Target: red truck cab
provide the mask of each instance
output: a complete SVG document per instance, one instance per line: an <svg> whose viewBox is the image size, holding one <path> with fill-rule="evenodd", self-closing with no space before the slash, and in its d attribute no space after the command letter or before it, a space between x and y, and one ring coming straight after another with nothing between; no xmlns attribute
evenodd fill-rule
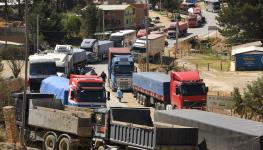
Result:
<svg viewBox="0 0 263 150"><path fill-rule="evenodd" d="M171 104L172 106L176 106L180 109L185 108L191 108L202 109L204 110L206 105L208 88L205 84L201 78L200 80L199 72L195 71L188 71L186 72L173 72L169 75L171 76L170 83L170 94Z"/></svg>
<svg viewBox="0 0 263 150"><path fill-rule="evenodd" d="M106 107L106 100L109 100L110 96L108 91L107 93L102 78L96 75L75 75L71 74L69 83L70 87L68 103L69 103L74 106L87 107Z"/></svg>

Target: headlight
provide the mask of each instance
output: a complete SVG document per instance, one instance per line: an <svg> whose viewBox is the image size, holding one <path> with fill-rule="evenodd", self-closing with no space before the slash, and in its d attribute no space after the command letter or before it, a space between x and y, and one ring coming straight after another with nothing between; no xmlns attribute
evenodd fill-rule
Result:
<svg viewBox="0 0 263 150"><path fill-rule="evenodd" d="M102 120L102 115L101 114L97 114L96 116L96 120L97 122L101 122Z"/></svg>

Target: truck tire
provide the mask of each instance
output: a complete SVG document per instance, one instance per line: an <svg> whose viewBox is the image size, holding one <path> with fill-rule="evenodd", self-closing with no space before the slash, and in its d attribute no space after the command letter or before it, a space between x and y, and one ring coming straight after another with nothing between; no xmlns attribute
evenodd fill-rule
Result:
<svg viewBox="0 0 263 150"><path fill-rule="evenodd" d="M59 145L58 146L59 150L72 150L71 142L70 141L67 137L64 137L59 140Z"/></svg>
<svg viewBox="0 0 263 150"><path fill-rule="evenodd" d="M56 137L54 135L51 134L47 135L44 139L44 145L43 145L45 150L56 150Z"/></svg>

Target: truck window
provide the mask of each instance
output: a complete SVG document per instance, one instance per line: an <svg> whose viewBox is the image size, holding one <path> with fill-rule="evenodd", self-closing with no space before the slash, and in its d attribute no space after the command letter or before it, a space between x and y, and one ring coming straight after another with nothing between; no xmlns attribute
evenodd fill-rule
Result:
<svg viewBox="0 0 263 150"><path fill-rule="evenodd" d="M30 64L30 75L55 75L56 73L56 68L55 63L32 63L34 64Z"/></svg>
<svg viewBox="0 0 263 150"><path fill-rule="evenodd" d="M202 95L206 94L206 86L203 84L191 84L187 85L182 85L181 88L181 92L183 96L191 96Z"/></svg>
<svg viewBox="0 0 263 150"><path fill-rule="evenodd" d="M137 53L145 53L146 52L146 48L142 47L132 47L132 50L130 51L133 51Z"/></svg>
<svg viewBox="0 0 263 150"><path fill-rule="evenodd" d="M77 92L77 96L81 103L82 102L105 102L106 100L106 92L103 90L78 90Z"/></svg>
<svg viewBox="0 0 263 150"><path fill-rule="evenodd" d="M63 72L64 74L65 70L65 67L56 67L56 71L59 72Z"/></svg>
<svg viewBox="0 0 263 150"><path fill-rule="evenodd" d="M115 74L123 74L132 73L134 71L134 67L131 65L118 65L114 67L114 70Z"/></svg>
<svg viewBox="0 0 263 150"><path fill-rule="evenodd" d="M103 83L97 83L93 82L95 83L89 82L79 82L79 86L80 88L83 87L101 87L99 88L103 87Z"/></svg>

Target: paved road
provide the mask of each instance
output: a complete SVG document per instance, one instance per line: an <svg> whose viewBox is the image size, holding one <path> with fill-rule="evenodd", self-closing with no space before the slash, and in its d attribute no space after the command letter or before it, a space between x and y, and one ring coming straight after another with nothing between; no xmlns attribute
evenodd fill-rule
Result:
<svg viewBox="0 0 263 150"><path fill-rule="evenodd" d="M124 94L124 99L123 97L122 102L119 102L117 98L116 97L116 93L110 90L110 87L109 89L108 84L106 84L106 88L108 92L109 90L111 94L111 100L107 102L107 106L110 107L141 107L143 106L139 105L133 97L132 93L127 92L125 93ZM88 65L88 69L91 68L95 68L95 70L99 76L103 70L107 75L108 77L107 65L107 61L104 61L104 62L97 64L92 64Z"/></svg>
<svg viewBox="0 0 263 150"><path fill-rule="evenodd" d="M188 31L188 35L184 37L180 38L179 37L179 41L181 41L196 35L200 36L198 37L207 36L208 34L208 26L217 26L217 22L215 18L216 18L217 14L215 13L208 12L204 10L202 12L203 15L206 19L206 24L204 26L197 28L189 28ZM176 41L173 39L169 39L167 40L168 42L168 46L169 48L173 47ZM209 31L209 35L214 33L216 31Z"/></svg>

